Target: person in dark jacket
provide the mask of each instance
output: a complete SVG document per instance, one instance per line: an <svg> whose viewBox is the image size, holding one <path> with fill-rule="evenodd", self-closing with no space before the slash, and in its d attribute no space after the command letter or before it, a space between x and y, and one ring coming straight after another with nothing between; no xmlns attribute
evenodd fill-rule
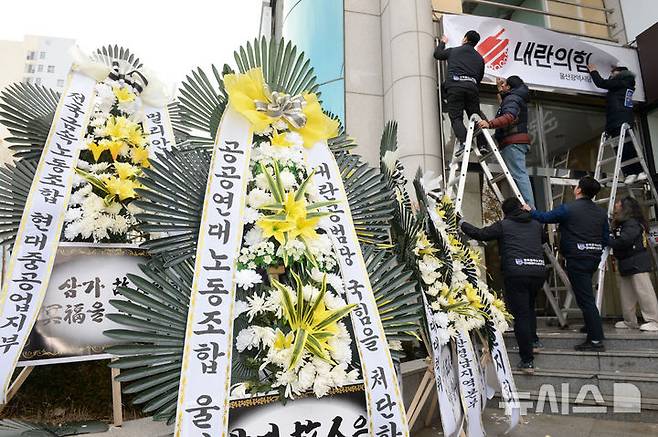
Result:
<svg viewBox="0 0 658 437"><path fill-rule="evenodd" d="M610 76L606 79L602 78L595 65L589 64L588 68L592 80L597 87L608 90L606 96L606 120L605 131L610 138L619 136L622 126L625 122L632 127L634 122L633 105L633 96L635 89L635 75L627 67L619 66L613 68ZM625 165L622 170L626 177L625 184L631 184L638 180L643 180L647 178L639 162ZM627 161L638 156L632 144L626 144L622 152L622 161Z"/></svg>
<svg viewBox="0 0 658 437"><path fill-rule="evenodd" d="M579 180L578 184L574 189L575 201L563 204L548 212L531 211L532 217L543 223L559 223L561 253L565 257L567 274L571 283L577 303L583 314L587 335L586 342L574 346L577 351L605 351L603 341L604 337L601 318L592 289L592 276L598 269L603 251L608 242L609 234L609 226L606 212L592 201L602 187L592 176L585 176ZM531 210L530 206L524 205L525 210Z"/></svg>
<svg viewBox="0 0 658 437"><path fill-rule="evenodd" d="M519 76L510 76L506 80L498 79L497 84L499 93L500 105L495 118L489 121L483 120L479 122L479 127L485 129L496 129L495 136L501 149L501 154L509 171L526 203L535 208L534 197L526 165L526 156L530 148L530 137L528 133L528 115L529 89Z"/></svg>
<svg viewBox="0 0 658 437"><path fill-rule="evenodd" d="M515 196L505 200L502 205L504 219L484 228L478 228L466 222L461 221L461 229L468 237L481 241L498 240L502 270L504 276L505 300L514 318L514 330L521 360L517 367L528 374L534 372L534 362L533 347L540 344L536 330L535 299L537 292L542 286L546 276L546 269L542 246L544 239L543 225L532 219L531 214L521 208L522 204Z"/></svg>
<svg viewBox="0 0 658 437"><path fill-rule="evenodd" d="M619 329L631 328L646 331L658 331L658 301L649 275L652 270L652 260L649 252L647 239L648 225L637 200L629 196L616 202L609 244L613 251L620 275L619 280L620 296L624 320L616 323L615 327ZM636 313L638 302L645 323L639 326Z"/></svg>
<svg viewBox="0 0 658 437"><path fill-rule="evenodd" d="M444 34L434 52L434 59L447 61L447 78L444 84L444 88L446 93L447 109L451 122L452 128L458 141L456 145L455 156L459 156L463 153L467 132L463 119L464 110L469 118L473 114L481 114L478 86L484 76L485 64L483 58L475 48L480 39L480 35L474 30L470 30L465 34L461 46L452 48L445 48L448 39ZM477 138L478 147L486 150L486 141L481 134Z"/></svg>

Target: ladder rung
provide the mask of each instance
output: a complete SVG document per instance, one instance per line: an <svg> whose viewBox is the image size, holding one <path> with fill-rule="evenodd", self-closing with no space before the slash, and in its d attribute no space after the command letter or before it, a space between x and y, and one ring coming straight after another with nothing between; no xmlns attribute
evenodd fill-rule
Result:
<svg viewBox="0 0 658 437"><path fill-rule="evenodd" d="M599 199L595 199L594 202L597 204L603 204L608 202L609 200L609 198L603 198Z"/></svg>
<svg viewBox="0 0 658 437"><path fill-rule="evenodd" d="M492 184L496 184L506 179L506 177L504 173L500 173L492 178L491 181Z"/></svg>
<svg viewBox="0 0 658 437"><path fill-rule="evenodd" d="M599 166L601 166L607 164L607 163L615 161L618 158L615 156L607 158L601 160L599 164Z"/></svg>
<svg viewBox="0 0 658 437"><path fill-rule="evenodd" d="M636 157L629 160L625 161L620 164L621 166L622 167L623 167L627 165L637 163L641 161L639 157Z"/></svg>
<svg viewBox="0 0 658 437"><path fill-rule="evenodd" d="M485 161L494 154L493 153L492 151L480 156L479 158L479 162L481 163Z"/></svg>
<svg viewBox="0 0 658 437"><path fill-rule="evenodd" d="M656 200L654 199L647 199L649 200L646 200L639 202L641 205L653 205L657 204Z"/></svg>

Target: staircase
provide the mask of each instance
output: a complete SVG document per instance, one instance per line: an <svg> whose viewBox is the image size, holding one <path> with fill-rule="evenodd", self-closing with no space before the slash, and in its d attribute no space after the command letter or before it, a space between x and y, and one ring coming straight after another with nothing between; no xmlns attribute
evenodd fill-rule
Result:
<svg viewBox="0 0 658 437"><path fill-rule="evenodd" d="M535 375L529 375L514 370L515 379L521 400L528 403L528 413L561 414L581 414L615 420L658 423L658 333L641 332L637 330L618 330L611 326L605 326L606 352L578 352L573 349L574 345L583 341L586 336L578 331L580 325L570 329L540 328L538 334L545 348L535 355ZM520 361L513 333L508 331L505 336L511 363L514 367ZM640 412L638 413L637 391L641 394Z"/></svg>

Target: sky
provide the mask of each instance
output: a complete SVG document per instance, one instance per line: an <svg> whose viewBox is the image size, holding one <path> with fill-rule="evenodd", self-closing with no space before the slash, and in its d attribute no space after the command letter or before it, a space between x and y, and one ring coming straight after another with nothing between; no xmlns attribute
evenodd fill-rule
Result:
<svg viewBox="0 0 658 437"><path fill-rule="evenodd" d="M146 66L155 71L162 80L172 86L183 80L186 74L198 65L206 69L213 63L220 67L225 63L234 64L233 51L248 40L258 37L260 14L262 0L131 0L17 0L2 2L2 22L0 26L0 40L22 40L25 35L53 36L76 39L79 46L88 53L100 46L114 43L127 47L138 56ZM0 53L0 65L2 65L2 53Z"/></svg>

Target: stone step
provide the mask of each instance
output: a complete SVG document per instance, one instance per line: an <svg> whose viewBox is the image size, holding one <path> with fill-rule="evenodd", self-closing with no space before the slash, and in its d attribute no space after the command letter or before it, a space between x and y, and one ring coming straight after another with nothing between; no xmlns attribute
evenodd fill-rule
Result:
<svg viewBox="0 0 658 437"><path fill-rule="evenodd" d="M652 373L658 374L658 351L609 350L605 352L580 352L573 350L555 350L546 348L540 352L535 353L535 368L545 370L550 369L563 368L593 371ZM508 349L510 360L514 364L519 361L518 348L514 347Z"/></svg>
<svg viewBox="0 0 658 437"><path fill-rule="evenodd" d="M658 351L658 333L654 332L643 332L636 330L619 330L611 329L605 331L605 343L607 351ZM573 350L574 345L584 342L586 335L577 331L579 329L569 329L565 330L555 329L540 329L537 334L546 348L556 350ZM516 347L515 339L513 332L505 332L504 337L508 348Z"/></svg>
<svg viewBox="0 0 658 437"><path fill-rule="evenodd" d="M598 386L598 392L603 395L613 395L615 391L625 389L620 384L631 384L638 389L642 397L651 398L658 398L658 374L654 373L621 372L609 371L596 371L578 370L573 369L536 369L534 375L528 375L519 371L513 371L517 388L521 392L526 391L553 390L557 393L562 390L562 384L568 384L567 388L569 393L578 393L585 386Z"/></svg>

